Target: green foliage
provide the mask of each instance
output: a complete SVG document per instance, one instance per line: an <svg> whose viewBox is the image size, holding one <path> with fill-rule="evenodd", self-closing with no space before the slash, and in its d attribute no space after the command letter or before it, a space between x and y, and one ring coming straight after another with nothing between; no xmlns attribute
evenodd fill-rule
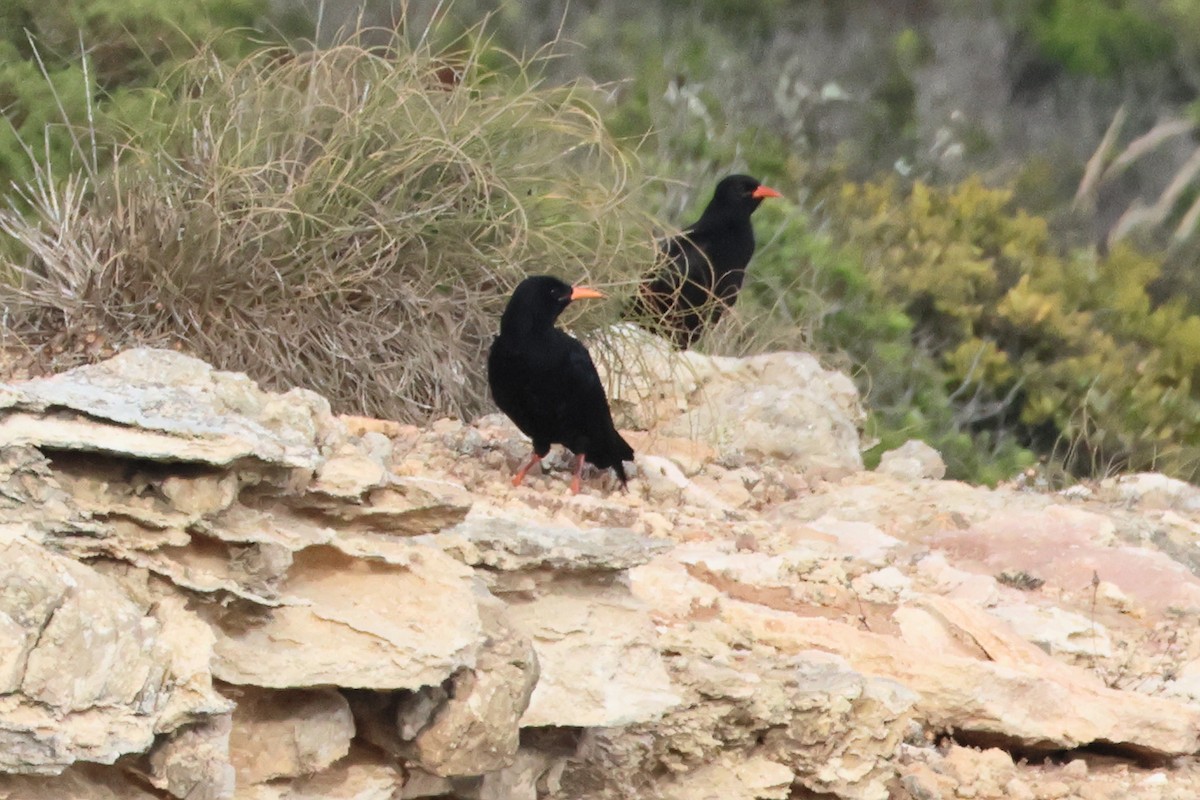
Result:
<svg viewBox="0 0 1200 800"><path fill-rule="evenodd" d="M938 377L959 432L997 444L1018 441L1042 453L1053 453L1078 475L1115 468L1160 469L1193 480L1200 470L1200 321L1176 301L1155 307L1145 289L1159 274L1160 260L1123 247L1102 258L1082 253L1066 258L1053 249L1045 221L1012 208L1010 191L985 188L977 179L947 190L917 184L903 194L891 183L846 186L836 212L845 221L842 235L863 249L866 270L874 277L886 304L902 304L913 323L911 340L936 369L923 377ZM919 409L937 409L942 399L935 391L926 405L912 404ZM930 384L915 379L913 392L918 400Z"/></svg>
<svg viewBox="0 0 1200 800"><path fill-rule="evenodd" d="M1012 434L972 428L952 399L945 370L934 352L921 346L914 318L908 312L904 301L891 294L883 271L866 267L862 243L853 242L856 232L818 228L812 219L782 204L763 206L755 215L756 228L772 233L757 251L737 313L759 336L750 349L760 349L763 345L805 347L825 354L826 359L854 376L869 409L867 437L877 443L866 453L867 466L874 466L883 452L914 438L926 441L942 453L951 477L993 484L1033 463L1034 457ZM870 231L881 222L878 218L861 222Z"/></svg>
<svg viewBox="0 0 1200 800"><path fill-rule="evenodd" d="M1138 0L1045 0L1037 4L1029 22L1032 35L1046 55L1074 72L1105 77L1115 76L1123 70L1145 63L1163 59L1173 49L1175 38L1172 30L1150 14L1151 9Z"/></svg>
<svg viewBox="0 0 1200 800"><path fill-rule="evenodd" d="M61 177L93 155L92 146L107 147L116 135L113 128L139 124L149 109L134 91L156 85L164 73L193 56L200 44L212 44L211 52L218 57L232 57L250 50L250 39L244 34L225 35L230 29L248 27L259 21L266 10L267 0L209 0L181 3L165 0L64 0L60 3L31 0L0 0L0 105L6 121L0 124L0 187L31 180L35 169L31 154ZM84 130L98 140L81 147L76 143Z"/></svg>

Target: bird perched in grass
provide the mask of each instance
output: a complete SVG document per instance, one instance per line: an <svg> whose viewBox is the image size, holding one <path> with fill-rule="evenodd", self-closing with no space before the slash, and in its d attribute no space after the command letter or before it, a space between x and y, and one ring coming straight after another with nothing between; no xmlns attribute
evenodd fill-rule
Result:
<svg viewBox="0 0 1200 800"><path fill-rule="evenodd" d="M532 440L533 454L513 477L513 486L520 485L527 472L547 454L552 443L560 443L577 455L571 491L578 494L584 459L600 469L613 468L624 489L627 479L622 461L633 461L633 450L614 428L607 397L588 351L577 339L554 327L556 319L573 300L605 297L602 293L588 287L571 285L551 276L534 276L524 279L514 291L502 315L499 334L493 341L488 356L488 383L497 406Z"/></svg>
<svg viewBox="0 0 1200 800"><path fill-rule="evenodd" d="M779 192L746 175L734 174L719 180L712 198L699 219L680 234L667 240L662 248L665 263L643 280L627 316L670 338L676 346L685 349L692 345L706 327L715 324L726 310L734 305L743 282L747 265L756 247L750 218L764 198L781 197Z"/></svg>

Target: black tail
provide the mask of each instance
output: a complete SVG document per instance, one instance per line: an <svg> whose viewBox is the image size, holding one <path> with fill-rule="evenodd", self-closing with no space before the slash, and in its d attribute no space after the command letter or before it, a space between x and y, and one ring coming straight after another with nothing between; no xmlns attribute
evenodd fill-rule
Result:
<svg viewBox="0 0 1200 800"><path fill-rule="evenodd" d="M623 465L623 461L634 461L634 452L632 448L614 428L606 448L585 454L587 461L600 469L612 468L617 475L623 488L627 483L627 476Z"/></svg>

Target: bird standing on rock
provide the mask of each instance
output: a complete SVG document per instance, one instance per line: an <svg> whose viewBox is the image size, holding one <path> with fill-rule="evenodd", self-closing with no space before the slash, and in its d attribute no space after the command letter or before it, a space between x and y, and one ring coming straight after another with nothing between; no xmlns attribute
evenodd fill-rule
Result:
<svg viewBox="0 0 1200 800"><path fill-rule="evenodd" d="M570 285L552 276L534 276L524 279L514 291L502 315L499 335L494 339L488 354L488 383L497 406L532 440L533 452L528 462L513 476L513 486L519 486L527 472L547 454L552 443L560 443L577 455L571 491L578 494L584 459L600 469L613 468L624 489L627 479L622 461L633 461L633 450L615 429L607 398L589 353L578 340L553 326L558 317L573 300L605 297L602 293L587 287Z"/></svg>
<svg viewBox="0 0 1200 800"><path fill-rule="evenodd" d="M642 281L629 315L671 339L676 346L685 349L691 346L707 326L715 324L726 310L734 305L745 276L745 269L756 247L750 217L764 199L783 195L747 175L734 174L719 180L712 198L699 219L680 235L667 240L662 250L668 263Z"/></svg>

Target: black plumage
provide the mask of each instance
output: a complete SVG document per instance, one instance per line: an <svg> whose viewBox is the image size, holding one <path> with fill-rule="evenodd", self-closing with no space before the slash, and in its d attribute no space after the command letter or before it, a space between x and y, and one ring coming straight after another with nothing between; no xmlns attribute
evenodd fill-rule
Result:
<svg viewBox="0 0 1200 800"><path fill-rule="evenodd" d="M573 300L604 296L592 288L571 286L551 276L534 276L524 279L514 291L501 318L500 331L492 343L488 357L488 381L495 403L533 442L533 455L514 477L513 485L519 485L530 468L537 464L555 442L577 454L572 492L579 490L583 459L601 469L612 468L624 487L627 479L622 461L633 461L633 450L615 429L607 398L588 350L576 339L554 327L556 319Z"/></svg>
<svg viewBox="0 0 1200 800"><path fill-rule="evenodd" d="M726 310L734 305L744 280L746 268L755 250L755 240L750 218L763 199L782 195L749 176L734 174L719 180L712 198L699 219L681 234L667 240L662 248L664 264L643 279L628 315L671 339L676 346L685 349L692 345L708 326L715 325Z"/></svg>

